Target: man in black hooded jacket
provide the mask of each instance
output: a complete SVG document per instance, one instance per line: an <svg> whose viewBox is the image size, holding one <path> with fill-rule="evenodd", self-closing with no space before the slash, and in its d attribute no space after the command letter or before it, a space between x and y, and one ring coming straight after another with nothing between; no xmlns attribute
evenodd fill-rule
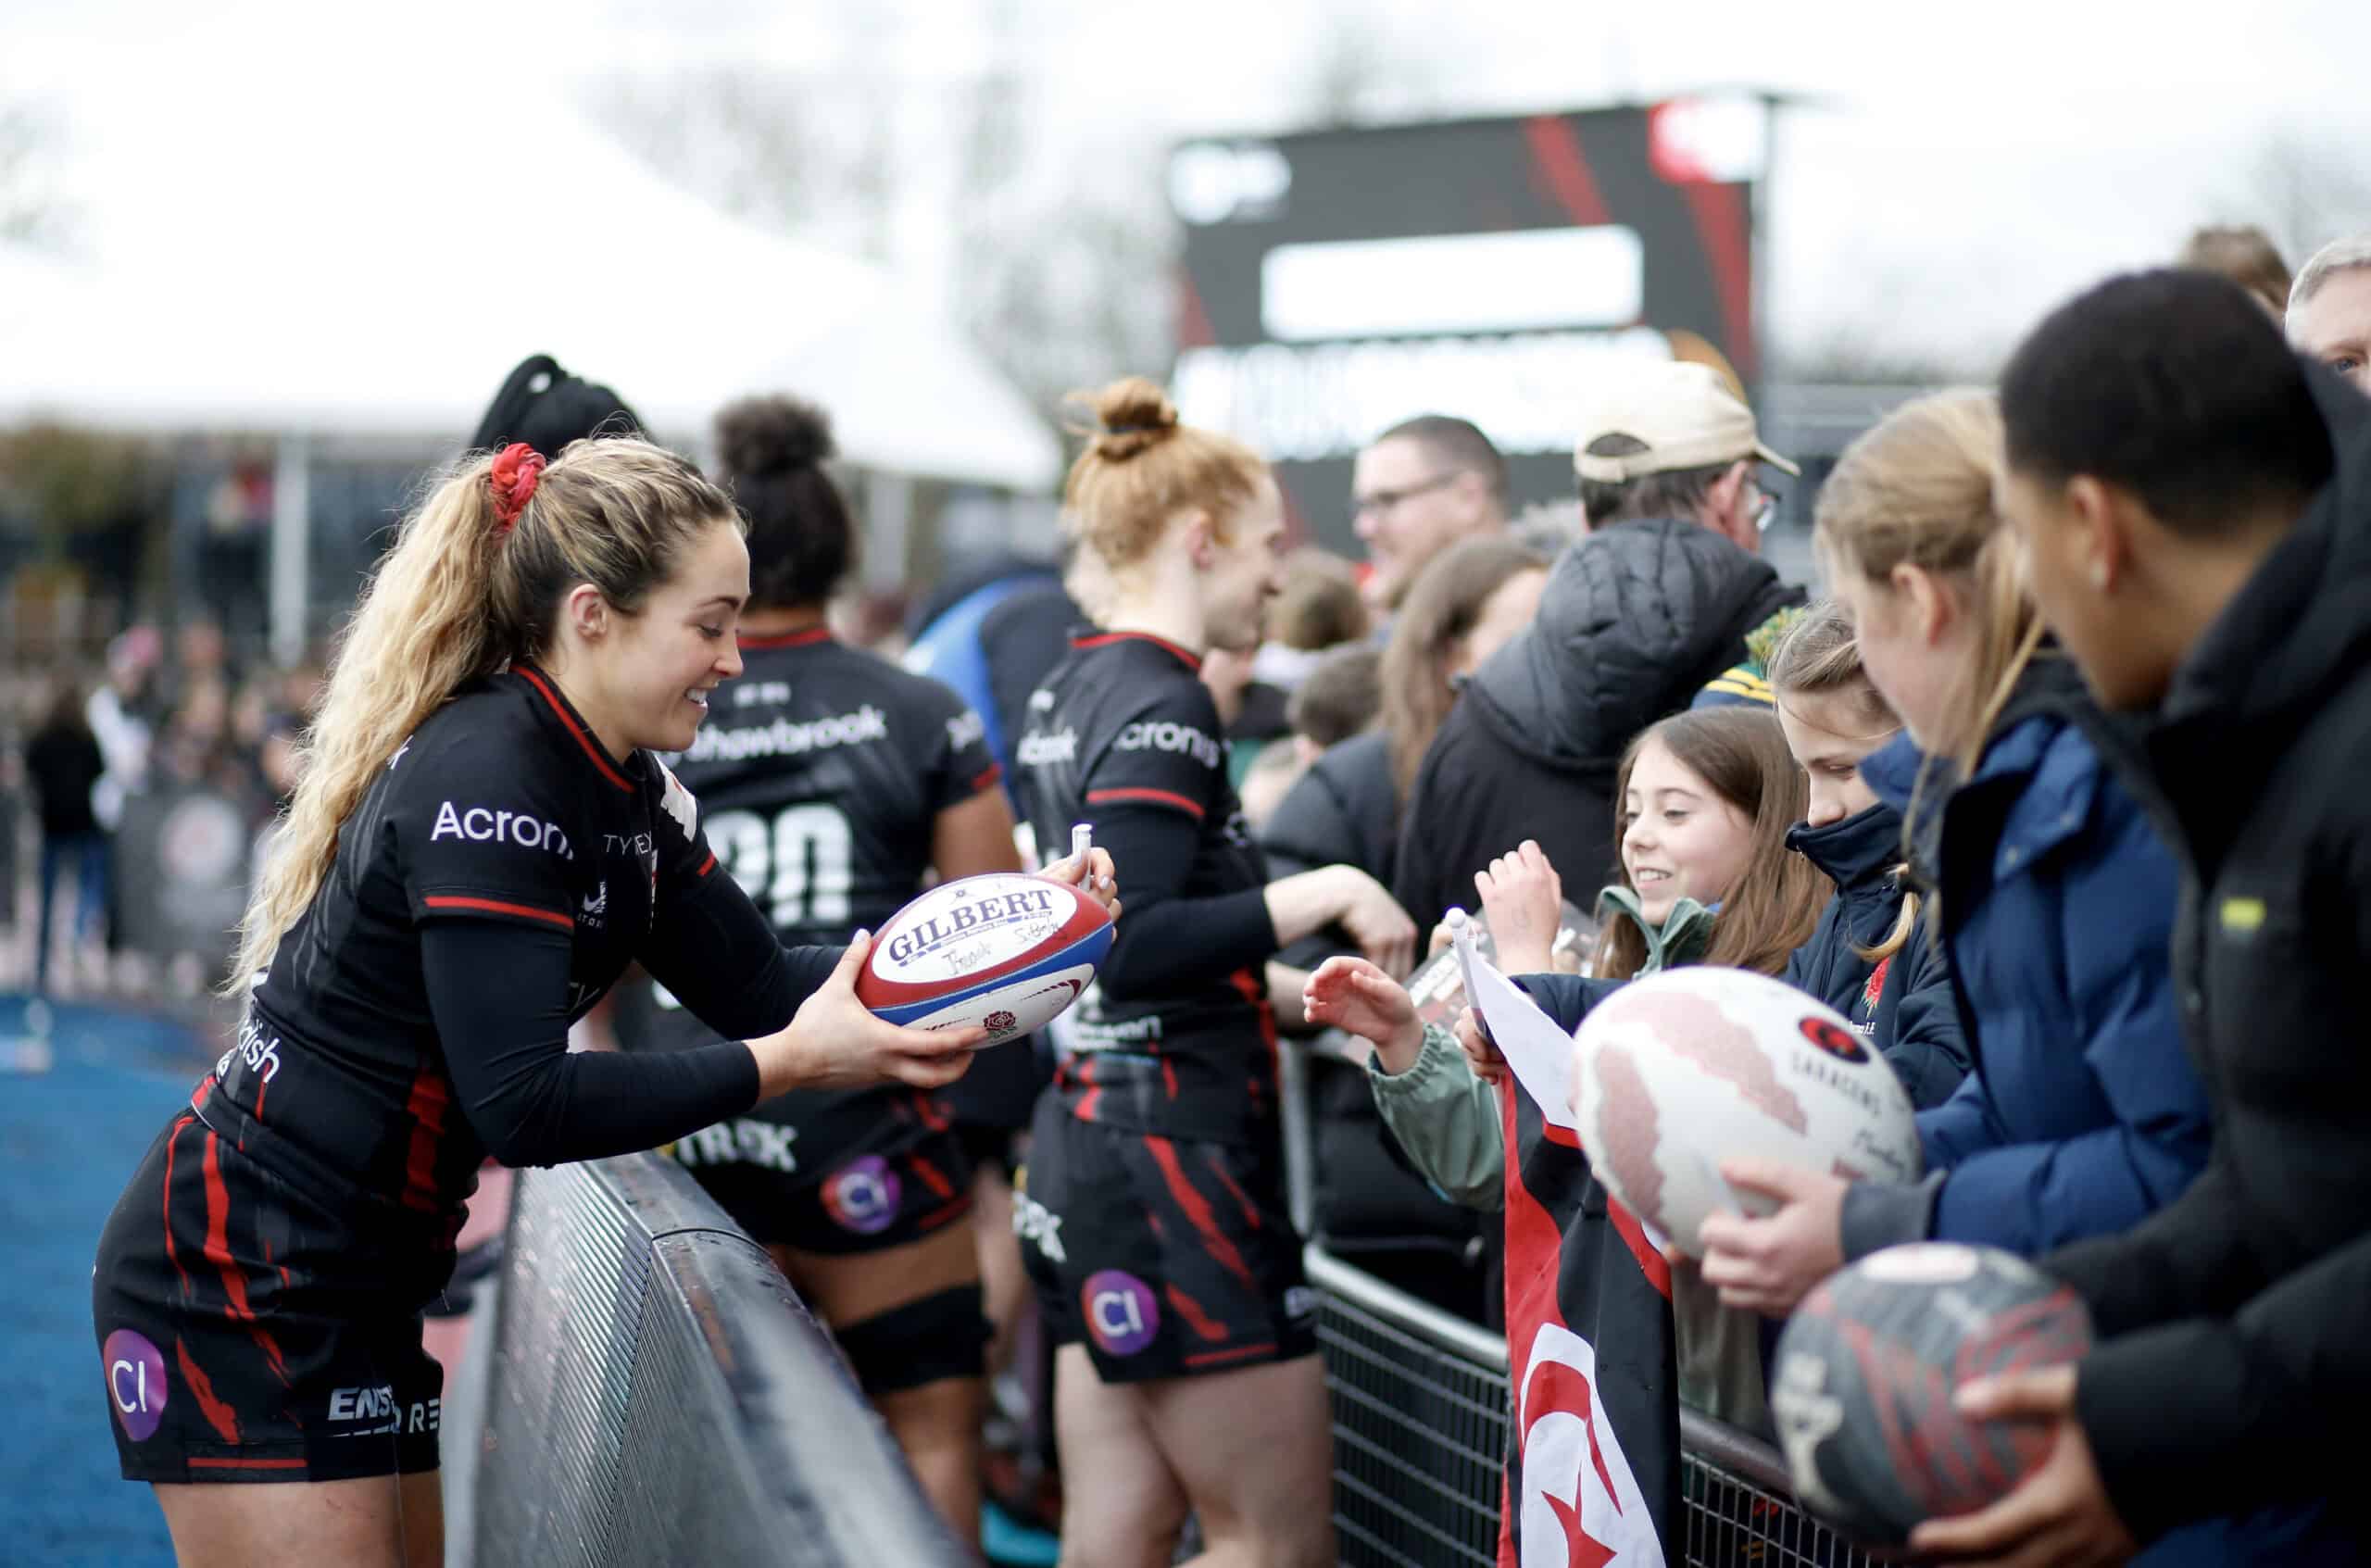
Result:
<svg viewBox="0 0 2371 1568"><path fill-rule="evenodd" d="M2172 972L2214 1121L2210 1165L2185 1195L2126 1235L2074 1245L2041 1261L2087 1301L2101 1343L2076 1367L2025 1376L1971 1396L1977 1409L2059 1421L2051 1456L2013 1494L1977 1514L1925 1526L1914 1544L1951 1561L2113 1562L2180 1523L2284 1500L2343 1498L2358 1481L2371 1385L2371 1046L2361 996L2371 960L2371 409L2361 395L2292 355L2248 295L2204 273L2152 272L2110 280L2048 317L2013 358L2001 388L2010 471L2003 502L2028 541L2042 608L2104 707L2130 721L2108 756L2184 864ZM2360 1511L2332 1502L2330 1527L2362 1531ZM2359 1561L2360 1539L2311 1561Z"/></svg>
<svg viewBox="0 0 2371 1568"><path fill-rule="evenodd" d="M1589 533L1557 559L1533 623L1474 671L1424 757L1403 810L1392 889L1424 929L1452 907L1474 903L1474 874L1528 838L1536 839L1570 886L1589 889L1614 873L1613 793L1622 753L1648 724L1692 704L1771 701L1749 639L1779 612L1805 599L1755 553L1775 500L1758 481L1759 464L1798 470L1759 442L1752 414L1708 366L1678 363L1628 367L1609 374L1585 419L1574 458Z"/></svg>

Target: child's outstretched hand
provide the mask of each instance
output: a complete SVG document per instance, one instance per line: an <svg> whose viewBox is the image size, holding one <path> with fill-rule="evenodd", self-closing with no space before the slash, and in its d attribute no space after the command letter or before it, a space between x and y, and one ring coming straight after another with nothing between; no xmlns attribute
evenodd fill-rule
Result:
<svg viewBox="0 0 2371 1568"><path fill-rule="evenodd" d="M1461 1010L1453 1024L1451 1032L1475 1076L1486 1083L1495 1085L1506 1080L1509 1070L1505 1060L1485 1031L1475 1010L1468 1008Z"/></svg>
<svg viewBox="0 0 2371 1568"><path fill-rule="evenodd" d="M1525 839L1516 851L1495 859L1488 867L1475 874L1475 885L1497 953L1499 969L1507 975L1547 972L1554 967L1554 946L1562 911L1561 880L1536 840Z"/></svg>
<svg viewBox="0 0 2371 1568"><path fill-rule="evenodd" d="M1422 1049L1423 1029L1410 994L1375 964L1358 957L1337 956L1328 960L1310 976L1302 996L1308 1021L1336 1027L1373 1043L1383 1069L1393 1073L1404 1073L1413 1065Z"/></svg>

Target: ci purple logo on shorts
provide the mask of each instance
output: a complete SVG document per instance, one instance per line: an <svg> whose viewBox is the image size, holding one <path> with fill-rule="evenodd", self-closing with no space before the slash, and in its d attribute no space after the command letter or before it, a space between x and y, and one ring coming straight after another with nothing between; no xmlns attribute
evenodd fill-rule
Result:
<svg viewBox="0 0 2371 1568"><path fill-rule="evenodd" d="M139 1332L120 1328L108 1335L102 1348L111 1403L119 1421L133 1442L144 1441L155 1434L167 1405L168 1390L164 1360L157 1347Z"/></svg>
<svg viewBox="0 0 2371 1568"><path fill-rule="evenodd" d="M842 1227L864 1235L874 1235L887 1228L895 1220L899 1210L900 1181L883 1158L867 1154L833 1173L822 1185L822 1199L831 1216Z"/></svg>
<svg viewBox="0 0 2371 1568"><path fill-rule="evenodd" d="M1159 1328L1160 1315L1152 1289L1135 1276L1120 1270L1103 1270L1089 1275L1080 1295L1086 1325L1097 1345L1109 1355L1125 1357L1138 1352L1151 1343Z"/></svg>

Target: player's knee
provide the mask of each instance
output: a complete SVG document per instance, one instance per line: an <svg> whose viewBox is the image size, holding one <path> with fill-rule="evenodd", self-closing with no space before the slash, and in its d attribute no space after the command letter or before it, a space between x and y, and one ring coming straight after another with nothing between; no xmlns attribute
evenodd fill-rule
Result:
<svg viewBox="0 0 2371 1568"><path fill-rule="evenodd" d="M866 1395L879 1397L952 1378L978 1379L983 1376L985 1348L991 1331L982 1309L982 1287L975 1282L946 1289L834 1331L834 1336Z"/></svg>

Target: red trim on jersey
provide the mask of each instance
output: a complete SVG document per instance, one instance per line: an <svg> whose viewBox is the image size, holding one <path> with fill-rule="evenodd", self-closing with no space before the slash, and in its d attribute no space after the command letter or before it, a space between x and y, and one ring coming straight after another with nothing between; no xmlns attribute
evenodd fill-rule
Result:
<svg viewBox="0 0 2371 1568"><path fill-rule="evenodd" d="M402 1198L403 1206L423 1211L433 1211L437 1208L434 1185L435 1158L445 1129L445 1111L449 1102L449 1090L424 1067L414 1075L406 1110L414 1122L407 1165L407 1184Z"/></svg>
<svg viewBox="0 0 2371 1568"><path fill-rule="evenodd" d="M1206 815L1204 806L1187 797L1171 791L1148 787L1115 787L1088 792L1085 798L1087 804L1139 802L1174 807L1188 813L1198 822L1202 821Z"/></svg>
<svg viewBox="0 0 2371 1568"><path fill-rule="evenodd" d="M935 1132L945 1132L953 1125L954 1118L928 1095L916 1093L911 1106L922 1124Z"/></svg>
<svg viewBox="0 0 2371 1568"><path fill-rule="evenodd" d="M703 878L710 872L717 863L715 854L711 851L697 869L695 873L696 877Z"/></svg>
<svg viewBox="0 0 2371 1568"><path fill-rule="evenodd" d="M190 1468L270 1470L301 1470L307 1467L308 1461L303 1458L245 1459L205 1457L192 1457L185 1461Z"/></svg>
<svg viewBox="0 0 2371 1568"><path fill-rule="evenodd" d="M251 1114L257 1123L261 1124L264 1120L263 1113L264 1104L270 1079L270 1074L259 1074L255 1102ZM242 1138L240 1146L244 1149L244 1142Z"/></svg>
<svg viewBox="0 0 2371 1568"><path fill-rule="evenodd" d="M218 1082L215 1074L209 1073L206 1078L202 1079L193 1094L190 1104L190 1110L194 1111L200 1110Z"/></svg>
<svg viewBox="0 0 2371 1568"><path fill-rule="evenodd" d="M513 672L528 682L544 698L603 777L622 791L632 794L634 787L620 771L599 745L591 737L545 677L530 667L514 664Z"/></svg>
<svg viewBox="0 0 2371 1568"><path fill-rule="evenodd" d="M1141 641L1149 643L1168 652L1186 664L1190 671L1199 674L1202 660L1200 656L1169 640L1148 633L1134 631L1115 631L1073 638L1072 646L1076 649L1090 649L1125 641Z"/></svg>
<svg viewBox="0 0 2371 1568"><path fill-rule="evenodd" d="M248 1298L244 1273L231 1254L227 1240L229 1196L221 1176L219 1156L219 1135L209 1130L206 1142L203 1164L208 1225L203 1248L205 1256L216 1265L222 1278L229 1314L245 1324L251 1337L262 1348L273 1373L286 1387L293 1386L282 1353L270 1334L258 1323Z"/></svg>
<svg viewBox="0 0 2371 1568"><path fill-rule="evenodd" d="M832 641L833 634L828 625L820 625L780 634L759 636L741 634L736 639L739 648L746 650L768 650L817 645Z"/></svg>
<svg viewBox="0 0 2371 1568"><path fill-rule="evenodd" d="M167 1159L163 1187L164 1244L168 1258L181 1279L183 1301L190 1300L194 1286L187 1273L180 1262L173 1236L171 1198L175 1146L181 1132L195 1121L194 1117L185 1115L173 1123L166 1143Z"/></svg>
<svg viewBox="0 0 2371 1568"><path fill-rule="evenodd" d="M1273 1355L1277 1348L1274 1342L1270 1341L1217 1350L1191 1353L1181 1358L1181 1364L1189 1367L1210 1366L1248 1360L1262 1355Z"/></svg>
<svg viewBox="0 0 2371 1568"><path fill-rule="evenodd" d="M1173 1142L1166 1138L1146 1134L1144 1140L1174 1199L1198 1233L1212 1258L1245 1285L1256 1290L1257 1283L1236 1245L1220 1230L1209 1203L1189 1183L1178 1160Z"/></svg>
<svg viewBox="0 0 2371 1568"><path fill-rule="evenodd" d="M1196 1300L1173 1283L1164 1286L1164 1294L1169 1302L1194 1333L1206 1341L1222 1342L1229 1337L1225 1325L1214 1318Z"/></svg>
<svg viewBox="0 0 2371 1568"><path fill-rule="evenodd" d="M993 764L972 780L969 786L973 794L980 793L1000 782L1002 777L1001 764Z"/></svg>
<svg viewBox="0 0 2371 1568"><path fill-rule="evenodd" d="M209 1377L190 1355L184 1343L177 1336L175 1340L176 1361L185 1385L191 1389L206 1420L224 1440L234 1443L241 1441L237 1419L232 1408L216 1396ZM242 1461L221 1461L222 1464L235 1464Z"/></svg>
<svg viewBox="0 0 2371 1568"><path fill-rule="evenodd" d="M1165 1091L1168 1098L1173 1102L1176 1101L1180 1091L1173 1059L1163 1053L1160 1061Z"/></svg>
<svg viewBox="0 0 2371 1568"><path fill-rule="evenodd" d="M461 896L426 896L422 904L431 909L467 909L507 914L533 919L554 924L572 932L576 923L571 916L555 911L505 901Z"/></svg>

